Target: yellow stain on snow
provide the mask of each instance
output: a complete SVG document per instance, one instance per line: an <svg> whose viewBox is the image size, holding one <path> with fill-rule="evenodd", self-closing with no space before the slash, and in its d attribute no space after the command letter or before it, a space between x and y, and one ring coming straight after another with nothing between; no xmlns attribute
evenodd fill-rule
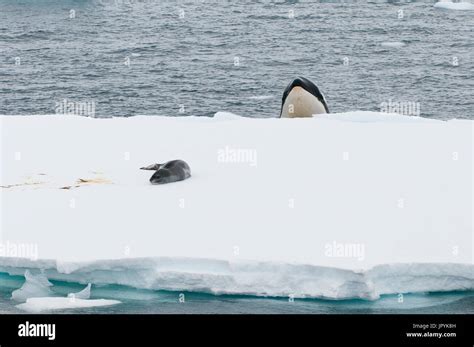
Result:
<svg viewBox="0 0 474 347"><path fill-rule="evenodd" d="M111 184L113 183L109 180L105 178L99 177L95 178L80 178L76 181L76 185L66 186L60 187L60 189L68 189L75 188L88 185L103 184Z"/></svg>

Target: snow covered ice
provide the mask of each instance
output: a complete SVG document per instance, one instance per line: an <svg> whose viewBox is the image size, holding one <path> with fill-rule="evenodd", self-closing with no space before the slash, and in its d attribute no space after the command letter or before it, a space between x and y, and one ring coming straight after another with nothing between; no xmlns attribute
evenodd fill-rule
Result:
<svg viewBox="0 0 474 347"><path fill-rule="evenodd" d="M62 297L40 297L38 298L32 298L28 299L25 303L17 305L16 307L22 310L26 311L30 313L39 313L57 310L87 308L109 306L119 304L120 302L116 300L97 299L93 300L78 299L74 299Z"/></svg>
<svg viewBox="0 0 474 347"><path fill-rule="evenodd" d="M1 242L37 244L38 260L5 256L0 259L0 271L22 275L26 269L43 269L48 279L98 284L122 284L142 288L274 296L375 299L385 293L466 290L474 290L474 269L472 259L472 120L441 121L372 112L355 112L317 116L311 119L250 119L219 111L214 118L190 117L142 117L101 119L67 116L2 117ZM142 165L180 158L189 163L194 175L188 180L163 186L153 186L148 183L149 173L138 170Z"/></svg>
<svg viewBox="0 0 474 347"><path fill-rule="evenodd" d="M27 269L24 274L25 281L22 287L12 292L12 299L18 302L25 302L28 298L37 297L44 297L49 296L53 294L50 288L52 285L44 274L41 273L37 274L33 274Z"/></svg>
<svg viewBox="0 0 474 347"><path fill-rule="evenodd" d="M455 2L447 0L443 0L434 4L435 8L451 10L474 10L474 5L471 3L467 1L463 1Z"/></svg>

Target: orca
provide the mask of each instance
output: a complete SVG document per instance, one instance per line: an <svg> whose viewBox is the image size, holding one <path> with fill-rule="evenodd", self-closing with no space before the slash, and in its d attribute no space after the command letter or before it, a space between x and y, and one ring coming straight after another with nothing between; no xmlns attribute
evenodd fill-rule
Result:
<svg viewBox="0 0 474 347"><path fill-rule="evenodd" d="M329 113L329 109L326 102L325 98L316 85L309 80L303 77L298 77L289 84L283 93L281 110L280 114L280 118L312 117L315 114L320 114Z"/></svg>

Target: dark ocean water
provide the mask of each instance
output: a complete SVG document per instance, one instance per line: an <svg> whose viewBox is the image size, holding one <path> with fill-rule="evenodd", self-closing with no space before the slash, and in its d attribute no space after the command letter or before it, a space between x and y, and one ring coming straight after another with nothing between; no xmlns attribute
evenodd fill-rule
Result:
<svg viewBox="0 0 474 347"><path fill-rule="evenodd" d="M93 103L97 117L143 115L188 115L211 116L218 111L227 111L250 117L273 117L278 115L282 91L291 79L299 75L306 76L315 82L325 94L332 112L342 112L354 110L380 110L380 103L389 101L419 103L421 116L441 119L456 118L473 118L474 28L474 11L439 10L433 7L434 1L405 2L387 1L240 1L78 0L0 0L0 114L54 114L60 101ZM403 42L403 47L386 47L383 42Z"/></svg>

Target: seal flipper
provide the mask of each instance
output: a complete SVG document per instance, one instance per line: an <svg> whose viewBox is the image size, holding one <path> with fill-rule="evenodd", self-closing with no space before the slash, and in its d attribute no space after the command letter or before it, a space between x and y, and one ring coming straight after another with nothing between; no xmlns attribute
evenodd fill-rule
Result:
<svg viewBox="0 0 474 347"><path fill-rule="evenodd" d="M155 170L155 171L160 169L160 167L164 164L160 164L156 163L157 164L152 164L148 166L144 167L142 167L139 169L146 170Z"/></svg>

